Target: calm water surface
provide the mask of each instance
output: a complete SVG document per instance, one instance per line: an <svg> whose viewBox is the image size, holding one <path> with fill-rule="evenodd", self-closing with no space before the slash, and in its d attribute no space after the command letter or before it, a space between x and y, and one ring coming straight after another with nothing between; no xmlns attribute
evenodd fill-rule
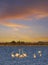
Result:
<svg viewBox="0 0 48 65"><path fill-rule="evenodd" d="M15 46L17 47L11 46L7 46L9 47L3 46L5 47L0 46L0 65L48 65L48 46ZM23 51L27 53L28 56L25 58L15 58L17 57L13 58L11 56L12 51L13 52L16 53L20 50L18 49L23 49ZM42 56L40 57L38 53L39 50L43 51L42 52ZM36 54L36 58L33 57L34 52Z"/></svg>

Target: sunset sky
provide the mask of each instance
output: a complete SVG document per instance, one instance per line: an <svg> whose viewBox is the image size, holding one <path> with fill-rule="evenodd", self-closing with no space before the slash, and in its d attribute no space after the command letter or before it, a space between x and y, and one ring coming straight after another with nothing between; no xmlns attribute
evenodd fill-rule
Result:
<svg viewBox="0 0 48 65"><path fill-rule="evenodd" d="M14 40L16 41L20 40L21 41L31 42L42 41L48 41L48 0L0 0L0 42L6 42Z"/></svg>

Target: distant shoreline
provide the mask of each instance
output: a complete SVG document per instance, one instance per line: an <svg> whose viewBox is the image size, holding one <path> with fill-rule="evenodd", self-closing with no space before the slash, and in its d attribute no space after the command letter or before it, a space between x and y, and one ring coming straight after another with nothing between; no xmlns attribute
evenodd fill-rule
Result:
<svg viewBox="0 0 48 65"><path fill-rule="evenodd" d="M19 42L21 41L17 42L13 41L12 42L8 42L2 43L4 42L0 43L0 46L48 46L48 42L43 42L41 41L32 43L30 42Z"/></svg>
<svg viewBox="0 0 48 65"><path fill-rule="evenodd" d="M1 46L48 46L48 45L0 45Z"/></svg>

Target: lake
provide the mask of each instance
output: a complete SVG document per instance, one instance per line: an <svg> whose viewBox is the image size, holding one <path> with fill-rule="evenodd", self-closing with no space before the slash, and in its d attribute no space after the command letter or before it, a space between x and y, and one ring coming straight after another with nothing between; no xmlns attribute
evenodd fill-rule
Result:
<svg viewBox="0 0 48 65"><path fill-rule="evenodd" d="M0 65L48 65L48 46L0 46ZM15 53L13 54L18 53L19 53L19 49L23 50L23 52L25 52L27 55L28 56L24 58L14 57L14 59L11 55L11 53ZM41 52L42 55L40 57L40 53L38 53L38 51L42 51ZM34 54L36 54L36 58L34 58ZM21 53L22 55L22 52L20 52Z"/></svg>

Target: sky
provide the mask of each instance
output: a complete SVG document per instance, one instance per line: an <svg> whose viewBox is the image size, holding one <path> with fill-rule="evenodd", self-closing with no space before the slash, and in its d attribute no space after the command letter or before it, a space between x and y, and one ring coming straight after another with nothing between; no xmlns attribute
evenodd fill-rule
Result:
<svg viewBox="0 0 48 65"><path fill-rule="evenodd" d="M13 41L18 41L21 40L19 41L31 42L44 41L48 41L48 0L0 0L0 42L7 42L15 40Z"/></svg>

